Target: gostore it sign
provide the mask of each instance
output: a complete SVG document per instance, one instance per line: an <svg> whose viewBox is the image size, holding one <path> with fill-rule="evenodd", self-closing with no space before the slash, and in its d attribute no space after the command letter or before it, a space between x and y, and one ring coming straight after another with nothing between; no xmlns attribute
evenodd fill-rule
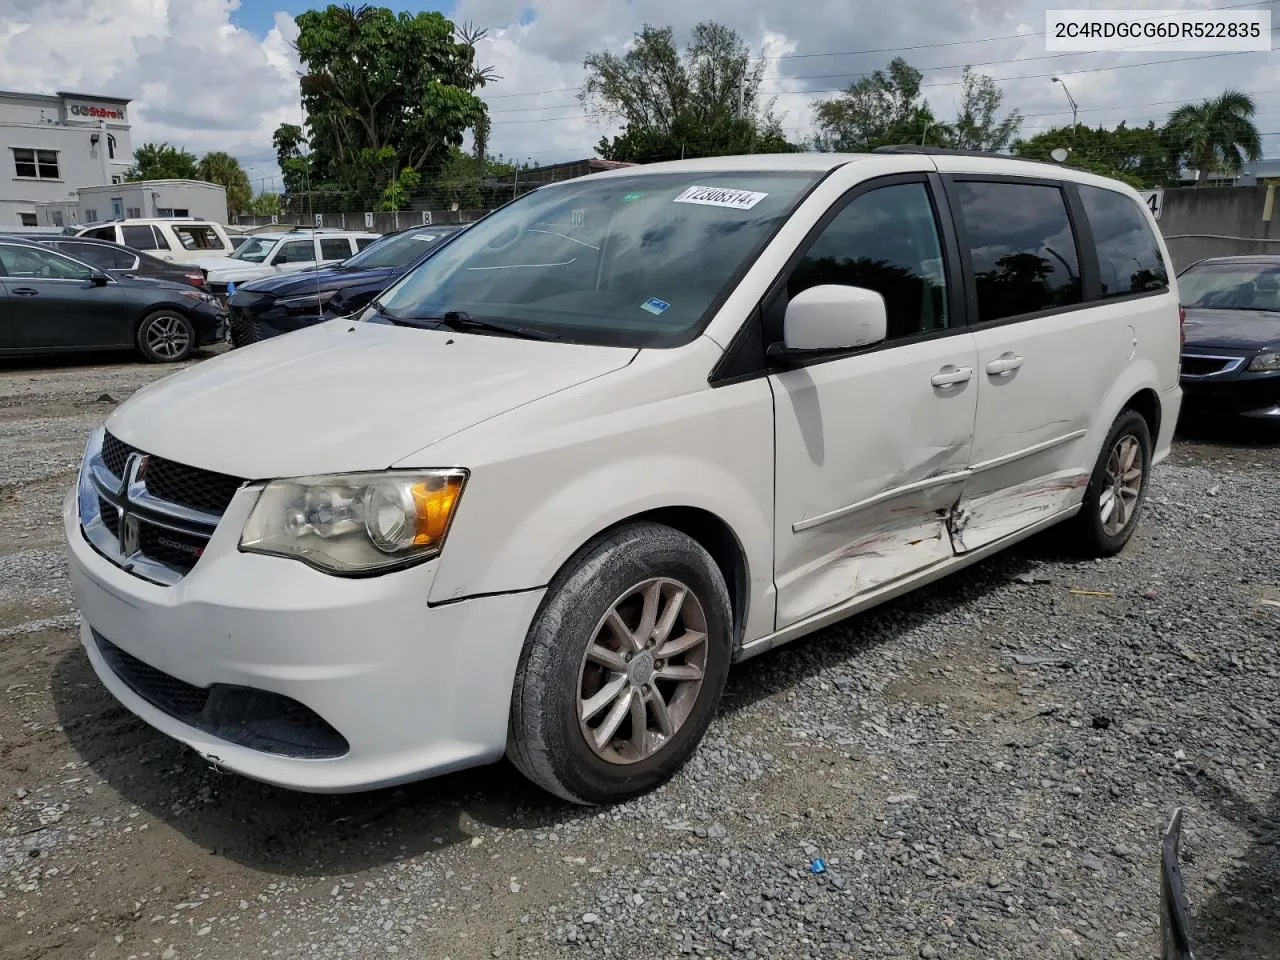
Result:
<svg viewBox="0 0 1280 960"><path fill-rule="evenodd" d="M79 119L126 121L126 114L124 107L120 106L110 106L88 102L68 101L67 108L69 116Z"/></svg>

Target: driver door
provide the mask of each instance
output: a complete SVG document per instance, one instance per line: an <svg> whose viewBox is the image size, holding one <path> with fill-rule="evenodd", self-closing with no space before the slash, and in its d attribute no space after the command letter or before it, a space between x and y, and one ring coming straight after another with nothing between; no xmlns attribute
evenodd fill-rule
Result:
<svg viewBox="0 0 1280 960"><path fill-rule="evenodd" d="M954 556L945 521L960 497L968 465L977 403L975 342L965 329L952 244L946 247L929 177L913 174L876 179L856 188L837 203L765 305L766 343L780 340L787 299L818 284L844 284L874 290L885 298L888 337L877 346L770 375L775 405L775 575L778 630Z"/></svg>

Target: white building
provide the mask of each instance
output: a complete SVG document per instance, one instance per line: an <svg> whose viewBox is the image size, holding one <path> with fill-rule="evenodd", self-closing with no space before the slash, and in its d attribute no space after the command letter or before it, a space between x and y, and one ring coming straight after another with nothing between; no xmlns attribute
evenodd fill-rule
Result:
<svg viewBox="0 0 1280 960"><path fill-rule="evenodd" d="M74 201L78 188L110 185L122 182L124 174L134 161L127 110L129 99L62 91L54 95L45 95L0 91L0 226L38 226L37 203Z"/></svg>
<svg viewBox="0 0 1280 960"><path fill-rule="evenodd" d="M228 218L226 191L223 186L202 181L182 179L166 179L119 183L102 186L84 186L65 199L38 203L36 209L38 226L54 228L120 218L191 217L226 223Z"/></svg>

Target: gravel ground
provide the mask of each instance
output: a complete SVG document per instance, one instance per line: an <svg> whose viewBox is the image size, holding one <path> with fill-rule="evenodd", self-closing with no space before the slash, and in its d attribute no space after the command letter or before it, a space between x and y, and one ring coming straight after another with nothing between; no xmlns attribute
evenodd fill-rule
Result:
<svg viewBox="0 0 1280 960"><path fill-rule="evenodd" d="M1155 477L1141 531L1123 556L1104 562L1066 561L1045 538L736 670L704 747L680 777L648 798L604 812L571 807L544 796L504 764L391 791L336 798L292 794L214 772L134 719L102 691L76 641L57 514L88 430L134 389L172 368L89 362L0 365L0 956L16 958L288 958L831 957L1151 958L1157 952L1158 840L1174 806L1185 806L1184 872L1204 958L1280 958L1280 652L1280 529L1275 506L1280 447L1201 439L1181 443Z"/></svg>

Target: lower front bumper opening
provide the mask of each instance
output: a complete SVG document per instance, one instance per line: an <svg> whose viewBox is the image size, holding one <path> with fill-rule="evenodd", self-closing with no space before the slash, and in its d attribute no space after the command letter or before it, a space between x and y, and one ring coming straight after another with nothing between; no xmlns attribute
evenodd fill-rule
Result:
<svg viewBox="0 0 1280 960"><path fill-rule="evenodd" d="M92 631L93 642L108 668L134 693L153 707L180 722L210 736L244 748L291 759L317 760L339 758L349 753L349 744L342 734L307 706L277 693L240 686L217 684L207 688L197 687L158 670L117 647L96 631Z"/></svg>

